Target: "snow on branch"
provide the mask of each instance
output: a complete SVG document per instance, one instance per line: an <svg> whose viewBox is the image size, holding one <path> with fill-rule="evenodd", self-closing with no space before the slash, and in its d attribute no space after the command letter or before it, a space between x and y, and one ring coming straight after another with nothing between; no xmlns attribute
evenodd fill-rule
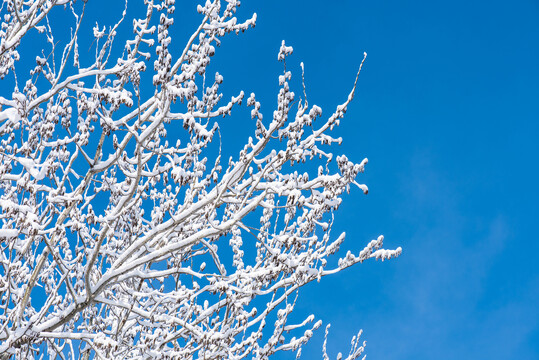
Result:
<svg viewBox="0 0 539 360"><path fill-rule="evenodd" d="M372 241L357 256L349 252L332 266L329 257L338 251L344 240L344 233L334 239L331 233L336 211L353 184L367 194L367 186L356 182L368 162L353 163L345 155L334 157L330 150L342 140L331 135L354 95L357 78L345 102L327 117L322 117L322 109L303 98L300 102L290 88L291 72L285 69L279 77L278 105L270 116L264 117L254 92L246 98L243 90L226 102L220 87L225 79L219 73L209 74L207 69L224 35L237 34L255 26L256 14L243 21L236 17L239 1L207 1L197 8L201 21L183 46L173 37L175 5L174 0L146 0L141 16L130 19L129 3L111 26L89 22L84 14L94 2L67 0L4 0L1 8L0 49L0 75L3 79L0 107L0 354L16 358L32 358L45 353L51 358L117 359L266 358L279 351L299 351L321 325L313 316L298 320L292 316L301 286L371 258L383 260L398 256L402 249L382 250L382 237ZM253 134L236 156L222 160L221 125L244 100L251 111ZM30 35L43 41L31 69L25 69L19 51ZM357 359L364 349L357 336L347 359ZM294 49L283 42L277 59L284 62ZM71 33L60 33L56 27L59 21L71 21ZM96 52L79 53L82 42Z"/></svg>

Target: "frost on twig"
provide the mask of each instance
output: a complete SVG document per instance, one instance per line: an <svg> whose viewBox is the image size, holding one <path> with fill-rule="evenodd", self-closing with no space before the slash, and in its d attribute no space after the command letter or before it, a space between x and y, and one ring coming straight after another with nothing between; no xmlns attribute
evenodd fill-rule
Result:
<svg viewBox="0 0 539 360"><path fill-rule="evenodd" d="M175 7L174 0L145 0L146 9L140 18L128 19L127 7L112 26L97 24L85 34L84 11L91 1L5 0L1 8L0 51L0 77L9 78L14 87L8 93L3 85L0 106L0 354L26 359L44 353L62 358L196 358L264 359L278 351L298 351L322 324L311 316L298 322L292 315L301 286L371 258L386 259L399 255L401 250L382 250L382 237L372 241L356 256L349 252L334 268L328 265L328 257L337 252L345 237L331 234L335 210L340 206L343 194L355 186L367 194L367 186L356 182L368 160L357 163L331 153L331 145L342 141L331 136L354 96L357 78L345 102L326 118L321 108L306 101L298 101L289 84L292 73L285 68L280 76L277 108L265 118L255 94L246 97L243 91L226 101L220 88L224 80L220 73L208 74L208 66L223 36L255 27L256 14L243 22L235 16L239 1L209 1L197 7L201 21L184 46L174 43ZM216 136L220 137L221 118L226 117L245 100L254 120L253 135L236 156L223 160ZM31 31L43 37L44 47L31 69L19 69L19 48ZM53 17L72 20L72 31L58 40ZM93 37L91 57L79 51L80 38ZM293 49L283 42L277 57L283 62ZM358 358L365 346L353 341L350 359ZM131 37L126 40L119 30L131 26Z"/></svg>

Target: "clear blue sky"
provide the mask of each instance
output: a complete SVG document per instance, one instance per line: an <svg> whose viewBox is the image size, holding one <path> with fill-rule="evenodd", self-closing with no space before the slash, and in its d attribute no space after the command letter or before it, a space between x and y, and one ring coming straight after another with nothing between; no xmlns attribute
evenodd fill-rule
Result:
<svg viewBox="0 0 539 360"><path fill-rule="evenodd" d="M301 294L298 314L316 313L325 323L332 322L328 349L333 358L338 351L348 352L350 338L362 327L369 359L539 359L539 237L538 232L539 168L539 2L535 1L352 1L280 1L243 3L238 17L258 12L257 27L239 37L225 39L213 65L224 75L229 88L256 92L268 117L276 100L277 76L282 68L275 58L282 38L296 50L286 63L298 80L301 60L305 63L308 100L321 106L328 115L347 95L364 51L369 54L359 82L359 92L338 131L344 138L343 146L335 151L359 162L365 155L370 160L363 178L371 190L367 197L357 191L347 197L339 211L338 228L348 233L344 248L358 252L367 241L383 233L387 247L403 246L403 256L390 262L364 264L309 287ZM322 328L303 352L303 359L321 358ZM294 354L282 354L279 359L294 359Z"/></svg>
<svg viewBox="0 0 539 360"><path fill-rule="evenodd" d="M299 95L300 61L305 63L308 100L322 107L326 116L347 97L365 50L369 54L358 84L358 93L337 132L345 141L334 153L344 153L357 163L367 156L370 160L362 179L371 189L367 197L357 190L346 198L338 213L336 230L348 232L344 247L358 253L368 241L384 233L386 248L403 247L401 258L387 262L368 262L304 289L297 308L298 318L314 313L326 323L332 322L328 350L333 359L338 351L348 352L350 338L362 327L369 359L512 359L539 359L539 237L538 233L539 169L539 2L535 1L341 1L245 1L237 16L243 20L258 12L257 26L246 33L225 38L210 68L224 75L223 89L231 94L255 92L262 103L262 112L269 118L276 102L277 78L283 67L277 60L278 47L283 39L296 50L287 62ZM186 9L178 0L175 42L179 44L190 35L198 19L192 0ZM226 138L240 146L254 130L254 122L236 111L229 128L222 126ZM303 351L303 359L321 359L322 328ZM294 359L295 353L284 353L277 359ZM121 13L122 1L113 4Z"/></svg>

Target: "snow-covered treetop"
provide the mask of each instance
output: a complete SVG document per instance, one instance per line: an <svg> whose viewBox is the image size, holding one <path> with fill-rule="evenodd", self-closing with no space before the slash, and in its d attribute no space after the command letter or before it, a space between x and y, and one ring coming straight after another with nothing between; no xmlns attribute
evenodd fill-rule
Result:
<svg viewBox="0 0 539 360"><path fill-rule="evenodd" d="M341 121L354 94L357 78L345 102L325 118L321 108L297 97L290 87L291 72L285 69L279 77L278 104L271 115L264 117L255 94L246 97L243 91L225 101L219 86L225 81L220 73L210 74L206 71L223 35L240 33L255 26L256 14L244 21L235 16L240 1L208 1L196 8L202 20L183 47L176 43L169 30L174 26L175 1L144 0L145 12L141 18L128 19L126 9L113 26L95 25L90 33L84 31L86 7L100 5L94 2L66 0L4 0L1 8L0 51L0 107L0 354L30 359L42 354L59 358L264 359L280 350L299 350L321 324L311 316L299 323L289 323L301 286L371 258L384 260L399 255L402 249L382 250L383 236L370 242L359 254L348 253L332 266L327 257L337 252L345 236L331 233L334 216L344 193L354 186L367 193L367 187L356 180L367 164L367 158L356 164L343 155L335 157L329 150L342 139L331 137L331 131ZM228 159L221 158L220 119L228 117L244 101L251 110L253 135L238 154ZM31 69L22 69L19 50L30 36L41 41L42 50ZM72 21L71 33L59 36L54 27L57 21ZM348 359L359 358L364 348L355 337ZM277 59L284 62L294 49L283 42ZM95 54L79 51L79 44L90 38ZM132 24L132 36L118 32L123 23Z"/></svg>

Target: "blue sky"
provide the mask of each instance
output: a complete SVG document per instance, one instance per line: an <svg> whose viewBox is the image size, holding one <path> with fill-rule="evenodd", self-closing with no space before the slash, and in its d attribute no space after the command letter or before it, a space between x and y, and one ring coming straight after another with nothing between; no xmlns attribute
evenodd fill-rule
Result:
<svg viewBox="0 0 539 360"><path fill-rule="evenodd" d="M370 187L367 197L358 190L346 197L338 213L334 232L347 231L344 248L358 253L368 241L383 233L387 248L403 247L402 256L389 262L368 262L304 288L296 311L299 318L313 313L332 326L327 350L334 359L337 351L348 352L351 337L363 328L369 359L539 359L539 245L537 228L539 171L536 164L539 150L539 2L535 1L425 1L294 1L245 1L237 15L242 20L258 13L257 27L239 36L226 37L213 60L212 69L224 75L223 89L231 94L255 92L267 118L275 105L282 64L276 61L281 39L296 50L287 62L298 95L300 91L300 62L304 62L308 100L322 107L326 116L346 99L365 50L368 54L355 98L336 133L344 138L344 144L333 151L359 163L366 156L370 161L360 180ZM222 126L225 140L241 146L254 131L254 123L240 111L229 128ZM198 21L192 0L185 10L178 1L175 43L188 38ZM304 349L302 359L321 358L323 328ZM284 353L277 359L293 359L296 354ZM120 1L113 4L121 12L123 5Z"/></svg>
<svg viewBox="0 0 539 360"><path fill-rule="evenodd" d="M334 357L338 351L347 352L350 338L362 327L369 359L539 359L539 314L538 215L539 95L539 3L535 1L452 1L353 1L320 1L282 1L243 3L239 17L258 12L257 27L239 37L226 39L214 61L230 88L256 92L268 114L276 99L277 75L283 70L275 58L282 38L296 50L286 64L298 80L301 60L305 63L308 98L329 113L346 98L364 51L368 54L356 97L338 131L345 143L334 153L344 153L356 162L367 156L370 160L362 179L370 188L367 197L357 191L346 198L338 213L337 228L348 233L344 247L358 252L367 241L384 233L386 248L403 247L404 253L396 260L361 265L303 290L297 314L317 314L325 323L332 322L327 351ZM302 352L305 359L321 358L322 329ZM279 358L294 358L293 354L283 354Z"/></svg>

